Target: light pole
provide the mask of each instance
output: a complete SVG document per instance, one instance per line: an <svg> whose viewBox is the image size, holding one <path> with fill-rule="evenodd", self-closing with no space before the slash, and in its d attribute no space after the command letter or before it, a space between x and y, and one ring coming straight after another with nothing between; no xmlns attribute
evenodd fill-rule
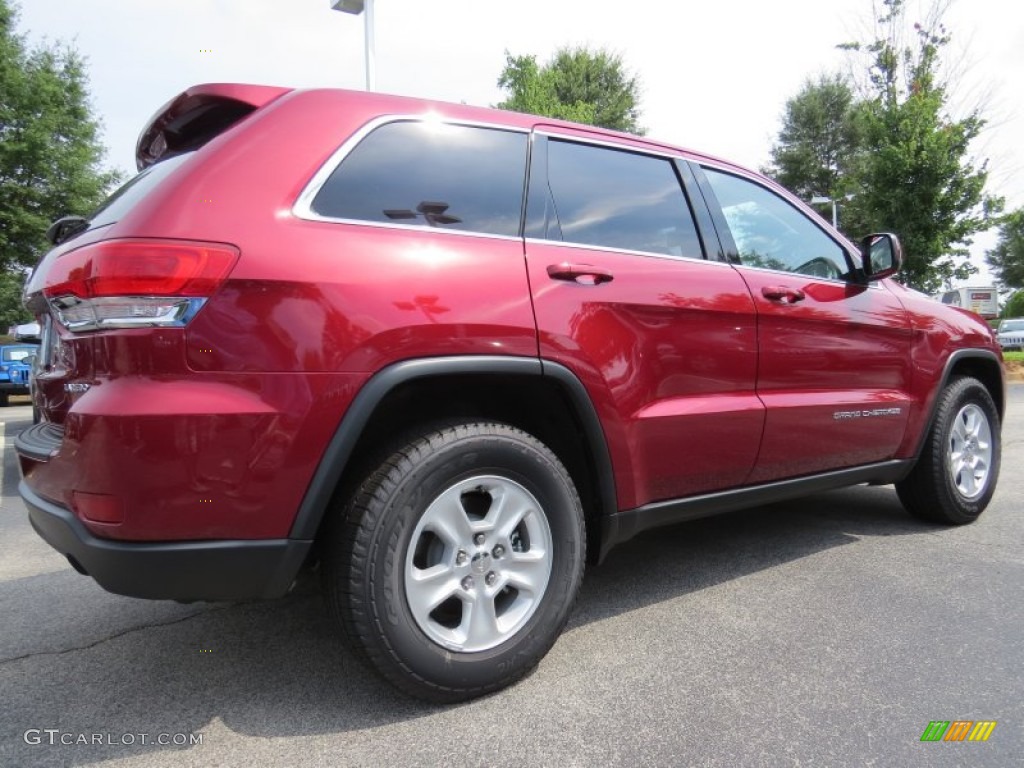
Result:
<svg viewBox="0 0 1024 768"><path fill-rule="evenodd" d="M837 209L837 201L839 200L824 196L815 196L810 199L809 203L817 205L831 204L832 216L832 226L837 229L838 228ZM849 194L842 197L842 200L847 201L852 200L855 194Z"/></svg>
<svg viewBox="0 0 1024 768"><path fill-rule="evenodd" d="M365 31L365 53L366 91L373 91L375 82L374 19L374 0L331 0L331 9L340 11L354 15L359 15L365 11L364 27Z"/></svg>

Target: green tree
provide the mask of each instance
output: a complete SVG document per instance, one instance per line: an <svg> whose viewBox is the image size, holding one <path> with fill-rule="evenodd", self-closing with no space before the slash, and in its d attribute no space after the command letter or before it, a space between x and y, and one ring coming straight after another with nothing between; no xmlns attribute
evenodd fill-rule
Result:
<svg viewBox="0 0 1024 768"><path fill-rule="evenodd" d="M1000 316L1003 318L1019 318L1024 317L1024 290L1018 290L1011 295L1004 305Z"/></svg>
<svg viewBox="0 0 1024 768"><path fill-rule="evenodd" d="M817 80L807 80L797 95L787 101L778 139L771 151L771 164L762 171L805 200L819 195L840 201L856 190L855 171L863 139L854 91L844 75L820 75ZM844 215L839 217L841 226L848 220Z"/></svg>
<svg viewBox="0 0 1024 768"><path fill-rule="evenodd" d="M69 213L84 215L93 210L119 175L101 168L104 151L99 139L100 129L89 104L88 80L83 59L72 49L59 44L29 48L24 37L15 32L16 11L7 0L0 0L0 270L16 265L33 266L46 248L45 231L52 220Z"/></svg>
<svg viewBox="0 0 1024 768"><path fill-rule="evenodd" d="M640 85L638 79L627 71L620 56L602 49L593 51L585 47L559 49L549 62L541 66L533 55L514 56L506 51L506 64L497 83L509 96L496 106L500 108L595 125L642 135L644 130L639 124Z"/></svg>
<svg viewBox="0 0 1024 768"><path fill-rule="evenodd" d="M1019 289L1024 288L1024 207L1006 215L1001 221L998 241L994 249L986 253L986 260L1000 283L1004 286Z"/></svg>
<svg viewBox="0 0 1024 768"><path fill-rule="evenodd" d="M0 270L0 334L5 334L10 326L31 322L33 318L22 303L22 295L25 277L22 271Z"/></svg>
<svg viewBox="0 0 1024 768"><path fill-rule="evenodd" d="M968 149L986 123L977 109L956 120L948 112L947 84L939 78L942 52L951 37L941 21L942 4L934 5L926 20L913 25L910 44L902 42L906 23L904 0L883 0L874 40L866 45L850 44L842 47L859 52L867 58L867 98L861 103L865 152L857 173L858 190L851 205L870 230L894 230L904 243L905 261L901 279L911 286L929 294L956 279L964 279L977 270L968 261L968 248L975 234L991 227L991 217L1002 209L1002 200L986 194L987 167L972 160Z"/></svg>

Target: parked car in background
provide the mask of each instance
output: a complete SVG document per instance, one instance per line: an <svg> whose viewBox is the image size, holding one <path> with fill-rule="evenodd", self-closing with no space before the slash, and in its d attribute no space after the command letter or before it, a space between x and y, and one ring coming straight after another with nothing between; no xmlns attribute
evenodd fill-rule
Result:
<svg viewBox="0 0 1024 768"><path fill-rule="evenodd" d="M38 345L17 344L0 346L0 406L6 407L9 402L9 397L13 395L30 395L30 387L31 365L38 350Z"/></svg>
<svg viewBox="0 0 1024 768"><path fill-rule="evenodd" d="M1024 318L1011 318L1000 321L997 331L997 339L1003 350L1024 350Z"/></svg>
<svg viewBox="0 0 1024 768"><path fill-rule="evenodd" d="M22 492L35 530L78 569L116 593L149 598L216 600L278 597L289 590L302 566L319 565L327 606L355 654L404 691L440 703L475 697L513 683L540 662L567 622L588 562L651 527L859 483L892 484L909 513L932 522L962 526L979 518L997 486L1005 378L993 332L977 315L940 304L890 279L902 266L899 240L882 232L854 244L778 184L732 163L644 138L528 115L360 92L215 84L191 88L161 108L139 136L138 173L89 218L65 217L51 228L54 245L28 283L28 304L43 324L36 398L43 420L17 437Z"/></svg>

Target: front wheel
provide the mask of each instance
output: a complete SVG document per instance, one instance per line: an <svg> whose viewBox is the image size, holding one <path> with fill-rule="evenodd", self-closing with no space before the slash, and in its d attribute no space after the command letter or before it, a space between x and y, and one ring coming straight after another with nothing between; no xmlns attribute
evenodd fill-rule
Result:
<svg viewBox="0 0 1024 768"><path fill-rule="evenodd" d="M998 412L988 391L979 381L971 377L960 377L952 380L940 394L935 418L917 463L907 478L896 484L898 495L905 508L917 517L935 522L959 525L973 522L987 506L994 492L999 471L1001 454L1000 422Z"/></svg>
<svg viewBox="0 0 1024 768"><path fill-rule="evenodd" d="M576 597L584 570L585 544L583 513L573 482L557 457L535 437L503 424L467 423L425 431L387 459L366 479L327 532L323 572L325 593L354 651L398 687L415 696L435 702L453 702L489 693L518 680L538 663L560 634Z"/></svg>

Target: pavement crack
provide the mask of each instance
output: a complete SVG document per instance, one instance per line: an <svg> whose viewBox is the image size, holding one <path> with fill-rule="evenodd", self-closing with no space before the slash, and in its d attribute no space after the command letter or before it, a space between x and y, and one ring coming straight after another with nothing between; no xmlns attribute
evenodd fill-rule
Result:
<svg viewBox="0 0 1024 768"><path fill-rule="evenodd" d="M138 632L153 628L171 626L185 622L196 617L226 610L247 603L230 603L219 607L215 607L200 611L172 620L139 626L131 627L101 638L85 645L53 651L42 651L29 653L14 657L0 659L0 667L16 662L27 659L50 656L58 656L92 649L100 645L132 633Z"/></svg>

